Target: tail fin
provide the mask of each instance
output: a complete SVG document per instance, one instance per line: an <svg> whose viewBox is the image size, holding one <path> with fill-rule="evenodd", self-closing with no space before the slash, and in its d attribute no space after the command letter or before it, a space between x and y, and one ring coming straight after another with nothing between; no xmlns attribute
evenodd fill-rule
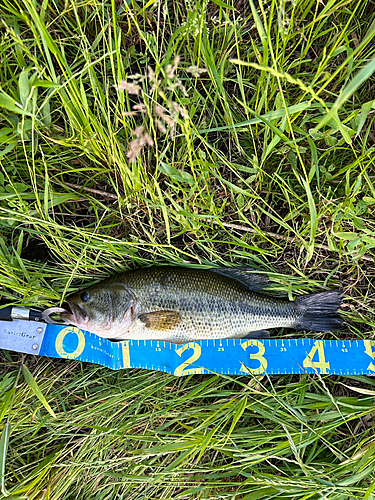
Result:
<svg viewBox="0 0 375 500"><path fill-rule="evenodd" d="M343 294L341 290L330 291L302 296L296 297L296 303L303 315L300 325L295 328L299 330L323 331L334 331L339 329L343 326L343 322L337 311L342 302Z"/></svg>

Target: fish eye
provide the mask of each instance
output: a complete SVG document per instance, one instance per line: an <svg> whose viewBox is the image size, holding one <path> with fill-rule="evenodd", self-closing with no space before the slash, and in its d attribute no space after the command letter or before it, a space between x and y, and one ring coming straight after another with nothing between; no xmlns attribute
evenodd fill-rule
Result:
<svg viewBox="0 0 375 500"><path fill-rule="evenodd" d="M86 302L90 297L90 296L89 292L85 291L81 293L80 297L82 301Z"/></svg>

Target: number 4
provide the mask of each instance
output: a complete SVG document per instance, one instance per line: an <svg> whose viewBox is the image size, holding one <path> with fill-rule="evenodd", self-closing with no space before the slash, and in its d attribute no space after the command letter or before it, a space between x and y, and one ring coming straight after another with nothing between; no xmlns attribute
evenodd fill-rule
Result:
<svg viewBox="0 0 375 500"><path fill-rule="evenodd" d="M303 368L309 368L320 369L320 374L326 374L330 368L330 363L325 360L324 346L323 341L318 340L314 343L313 347L306 357L303 362ZM313 358L318 350L318 361L313 361Z"/></svg>

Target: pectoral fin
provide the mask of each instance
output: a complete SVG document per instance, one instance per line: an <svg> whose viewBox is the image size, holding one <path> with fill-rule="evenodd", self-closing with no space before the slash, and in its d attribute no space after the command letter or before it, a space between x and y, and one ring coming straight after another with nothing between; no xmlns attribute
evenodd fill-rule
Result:
<svg viewBox="0 0 375 500"><path fill-rule="evenodd" d="M250 332L244 337L241 338L252 339L256 339L260 338L261 339L270 338L270 332L266 330L262 330L258 331L254 331Z"/></svg>
<svg viewBox="0 0 375 500"><path fill-rule="evenodd" d="M158 331L170 330L176 327L180 321L180 317L179 313L171 311L155 311L157 312L145 313L138 316L139 320L143 322L146 328L153 330L160 330Z"/></svg>

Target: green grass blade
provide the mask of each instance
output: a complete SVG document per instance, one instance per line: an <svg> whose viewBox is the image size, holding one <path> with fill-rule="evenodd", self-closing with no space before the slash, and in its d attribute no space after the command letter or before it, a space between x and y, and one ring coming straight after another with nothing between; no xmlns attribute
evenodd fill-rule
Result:
<svg viewBox="0 0 375 500"><path fill-rule="evenodd" d="M48 412L53 418L56 418L56 415L48 403L45 397L42 393L35 379L31 373L25 365L22 365L22 373L28 385L34 394L39 400Z"/></svg>
<svg viewBox="0 0 375 500"><path fill-rule="evenodd" d="M373 6L370 0L240 2L235 0L171 2L132 1L120 2L4 0L0 7L3 35L0 47L0 227L0 275L1 297L15 304L44 308L59 305L66 295L116 272L156 265L195 267L252 266L270 274L272 288L267 292L289 298L339 287L344 290L343 329L338 332L301 332L276 327L270 334L287 345L293 338L347 340L372 339L375 326L374 272L375 240L374 116L371 65L375 57ZM289 376L254 378L226 375L177 377L145 370L112 371L90 364L39 357L19 381L15 375L24 358L16 352L0 353L0 418L12 428L2 485L14 498L102 500L107 499L254 500L371 499L374 480L372 427L375 382L371 377ZM3 456L9 436L6 429L2 438ZM314 128L331 113L332 117L319 129ZM135 162L130 162L130 148L136 149Z"/></svg>
<svg viewBox="0 0 375 500"><path fill-rule="evenodd" d="M6 423L3 428L1 435L0 442L0 479L1 491L4 496L7 497L10 495L5 486L5 466L7 458L7 454L8 450L10 433L11 431L11 427L9 423Z"/></svg>
<svg viewBox="0 0 375 500"><path fill-rule="evenodd" d="M338 118L338 112L341 108L349 99L362 84L369 79L375 71L375 58L374 58L366 64L345 87L341 90L340 94L327 114L319 121L317 125L313 130L314 132L319 130L325 125L333 118L337 123L341 123ZM347 135L345 132L345 138Z"/></svg>
<svg viewBox="0 0 375 500"><path fill-rule="evenodd" d="M8 110L14 113L23 115L28 116L32 116L32 114L23 109L21 105L14 99L9 96L5 92L1 91L0 94L0 108L3 108Z"/></svg>

